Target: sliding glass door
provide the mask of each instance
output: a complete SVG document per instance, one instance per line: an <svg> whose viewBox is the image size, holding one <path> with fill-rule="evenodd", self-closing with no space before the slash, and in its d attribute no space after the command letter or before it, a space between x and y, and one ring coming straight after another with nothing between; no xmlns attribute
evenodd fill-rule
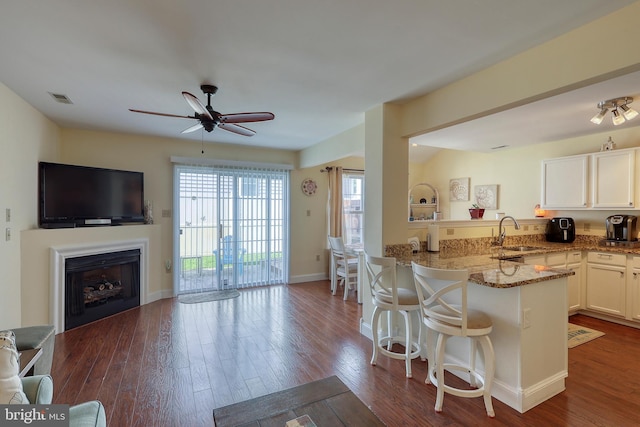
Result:
<svg viewBox="0 0 640 427"><path fill-rule="evenodd" d="M283 283L288 280L288 171L282 170L176 165L174 177L175 184L176 240L174 282L178 284L176 293L199 292Z"/></svg>

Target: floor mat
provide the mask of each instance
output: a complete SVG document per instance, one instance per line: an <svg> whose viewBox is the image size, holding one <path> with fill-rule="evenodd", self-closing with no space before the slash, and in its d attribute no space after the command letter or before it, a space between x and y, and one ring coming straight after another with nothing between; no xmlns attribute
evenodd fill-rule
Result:
<svg viewBox="0 0 640 427"><path fill-rule="evenodd" d="M238 297L240 294L238 290L232 289L233 290L212 291L208 292L185 294L178 296L178 302L188 304L216 301L234 298Z"/></svg>
<svg viewBox="0 0 640 427"><path fill-rule="evenodd" d="M599 331L588 328L581 326L569 323L568 326L568 348L572 348L595 339L604 335L604 333Z"/></svg>

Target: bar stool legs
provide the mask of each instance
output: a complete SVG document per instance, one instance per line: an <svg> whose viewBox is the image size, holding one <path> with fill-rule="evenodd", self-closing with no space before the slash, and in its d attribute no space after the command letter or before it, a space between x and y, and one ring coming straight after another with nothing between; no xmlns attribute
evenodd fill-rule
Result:
<svg viewBox="0 0 640 427"><path fill-rule="evenodd" d="M461 397L483 397L488 417L496 417L492 404L491 391L495 369L495 356L492 344L488 335L470 337L470 361L469 366L461 366L444 362L445 349L448 335L440 333L438 336L435 351L435 359L430 357L428 373L425 383L435 385L437 389L435 408L436 412L441 412L443 407L444 392ZM469 385L477 388L468 390L455 388L444 383L445 370L462 372L469 375ZM475 363L476 354L478 349L478 343L483 352L485 363L485 371L483 376L476 370ZM434 332L428 331L427 336Z"/></svg>
<svg viewBox="0 0 640 427"><path fill-rule="evenodd" d="M378 355L382 354L388 357L396 359L405 360L406 378L412 378L411 361L416 358L424 356L421 344L422 340L422 325L419 323L418 342L414 341L412 337L413 331L411 317L411 311L387 311L388 318L387 335L380 337L378 331L379 319L381 315L385 310L378 306L375 306L372 316L372 322L373 352L370 364L376 366ZM391 317L395 312L400 313L404 319L405 333L404 337L393 336ZM392 351L392 345L395 343L401 344L405 346L405 353L400 353Z"/></svg>

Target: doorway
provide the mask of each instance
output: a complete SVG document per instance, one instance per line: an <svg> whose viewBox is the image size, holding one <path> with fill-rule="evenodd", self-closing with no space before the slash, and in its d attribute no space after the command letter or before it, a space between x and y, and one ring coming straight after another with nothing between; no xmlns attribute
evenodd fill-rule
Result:
<svg viewBox="0 0 640 427"><path fill-rule="evenodd" d="M249 168L176 165L174 172L175 239L178 243L174 251L174 283L178 284L176 294L240 288L286 283L288 279L288 234L289 224L288 213L289 171Z"/></svg>

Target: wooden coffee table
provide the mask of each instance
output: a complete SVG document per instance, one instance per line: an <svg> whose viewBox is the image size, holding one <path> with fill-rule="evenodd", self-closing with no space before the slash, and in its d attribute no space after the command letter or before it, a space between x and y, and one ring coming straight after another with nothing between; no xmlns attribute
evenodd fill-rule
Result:
<svg viewBox="0 0 640 427"><path fill-rule="evenodd" d="M25 350L19 351L20 357L19 361L20 367L19 377L29 376L33 375L33 367L35 363L41 356L43 352L42 349L29 349Z"/></svg>
<svg viewBox="0 0 640 427"><path fill-rule="evenodd" d="M248 424L264 426L285 426L286 422L304 415L308 415L318 427L332 427L341 426L364 427L385 426L363 402L359 400L338 377L331 377L260 397L219 408L213 410L214 421L215 427L228 427Z"/></svg>

